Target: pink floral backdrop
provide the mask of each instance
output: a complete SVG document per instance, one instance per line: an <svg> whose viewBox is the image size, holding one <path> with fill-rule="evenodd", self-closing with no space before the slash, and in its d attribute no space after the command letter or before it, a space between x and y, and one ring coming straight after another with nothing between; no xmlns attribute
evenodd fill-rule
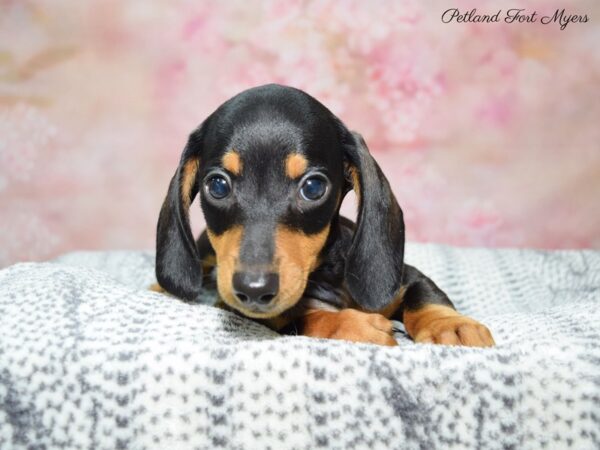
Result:
<svg viewBox="0 0 600 450"><path fill-rule="evenodd" d="M353 128L363 134L388 177L405 212L408 239L468 246L499 246L553 248L600 248L600 1L518 1L518 7L550 14L557 8L589 16L591 21L567 26L532 24L441 23L441 13L449 7L493 13L508 4L491 1L225 1L40 1L0 0L0 267L21 260L40 260L74 249L152 248L158 210L188 133L223 101L247 87L273 82L296 86L316 96ZM193 218L196 229L203 223L196 204ZM351 202L343 208L352 212Z"/></svg>

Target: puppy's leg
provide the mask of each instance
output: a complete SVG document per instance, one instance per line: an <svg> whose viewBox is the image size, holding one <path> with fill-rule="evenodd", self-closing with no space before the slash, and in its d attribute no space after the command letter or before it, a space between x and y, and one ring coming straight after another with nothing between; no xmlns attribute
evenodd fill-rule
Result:
<svg viewBox="0 0 600 450"><path fill-rule="evenodd" d="M487 347L495 345L493 338L487 327L472 319L457 312L448 297L428 278L412 266L404 265L405 290L401 307L392 317L402 321L409 335L415 342L424 343L432 343L448 345L459 345L479 347Z"/></svg>
<svg viewBox="0 0 600 450"><path fill-rule="evenodd" d="M379 314L367 313L352 309L344 309L337 311L311 309L307 311L299 321L301 334L312 337L321 338L338 339L350 341L390 346L394 346L398 344L393 336L391 321Z"/></svg>

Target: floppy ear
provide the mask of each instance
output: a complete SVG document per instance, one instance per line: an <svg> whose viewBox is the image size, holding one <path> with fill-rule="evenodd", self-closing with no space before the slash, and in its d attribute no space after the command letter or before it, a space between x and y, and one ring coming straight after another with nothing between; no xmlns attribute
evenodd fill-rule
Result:
<svg viewBox="0 0 600 450"><path fill-rule="evenodd" d="M347 255L345 270L346 285L353 298L359 305L368 310L378 310L389 304L397 295L402 282L404 243L404 225L402 211L395 198L387 180L374 159L370 154L364 140L360 134L348 131L345 146L345 153L348 163L349 177L357 194L359 206L356 229L350 249Z"/></svg>
<svg viewBox="0 0 600 450"><path fill-rule="evenodd" d="M189 208L198 192L197 176L200 162L200 156L202 148L202 128L191 135L184 150L178 167L170 183L168 191L160 212L157 228L156 253L156 277L160 286L168 292L182 299L190 301L196 300L202 291L202 269L201 260L191 231L189 217Z"/></svg>

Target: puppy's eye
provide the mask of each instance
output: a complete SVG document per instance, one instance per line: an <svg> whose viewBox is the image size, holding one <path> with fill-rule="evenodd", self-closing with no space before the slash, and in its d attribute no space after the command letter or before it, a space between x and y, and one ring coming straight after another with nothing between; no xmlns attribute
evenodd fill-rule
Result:
<svg viewBox="0 0 600 450"><path fill-rule="evenodd" d="M313 176L304 180L304 181L300 190L300 193L303 199L310 201L314 201L318 200L323 197L326 192L327 188L327 182L322 177Z"/></svg>
<svg viewBox="0 0 600 450"><path fill-rule="evenodd" d="M214 175L208 180L206 184L208 193L214 198L219 200L225 198L230 194L231 190L230 184L226 178L220 175Z"/></svg>

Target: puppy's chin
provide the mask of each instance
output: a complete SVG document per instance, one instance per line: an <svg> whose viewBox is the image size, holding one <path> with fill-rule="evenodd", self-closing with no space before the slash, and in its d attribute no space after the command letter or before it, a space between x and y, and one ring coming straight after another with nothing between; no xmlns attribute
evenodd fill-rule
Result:
<svg viewBox="0 0 600 450"><path fill-rule="evenodd" d="M281 299L275 298L271 304L262 308L261 307L253 308L240 302L236 299L228 295L221 295L221 297L228 306L244 315L244 316L255 319L268 319L276 317L297 304L301 297L301 293L296 299L291 298Z"/></svg>
<svg viewBox="0 0 600 450"><path fill-rule="evenodd" d="M261 311L238 307L236 305L235 309L247 317L255 319L268 319L276 317L280 315L284 311L278 308L274 308L268 311L263 312Z"/></svg>

